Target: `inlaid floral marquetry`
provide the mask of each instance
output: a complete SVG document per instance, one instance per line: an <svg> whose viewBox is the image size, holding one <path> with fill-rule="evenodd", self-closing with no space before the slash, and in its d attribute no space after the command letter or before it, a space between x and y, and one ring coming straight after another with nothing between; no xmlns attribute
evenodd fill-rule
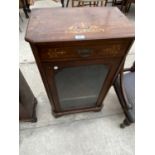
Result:
<svg viewBox="0 0 155 155"><path fill-rule="evenodd" d="M72 26L69 27L67 31L66 29L66 33L75 33L76 34L83 33L98 32L104 32L104 29L100 26L96 25L92 25L82 22L81 23L77 23Z"/></svg>
<svg viewBox="0 0 155 155"><path fill-rule="evenodd" d="M49 48L48 51L48 53L47 53L50 58L57 58L58 57L66 54L66 51L62 49L56 49L58 48L52 49Z"/></svg>
<svg viewBox="0 0 155 155"><path fill-rule="evenodd" d="M102 50L97 52L98 55L103 56L108 56L112 57L121 56L122 54L123 48L124 47L119 44L114 45L116 44L114 44L108 47L102 48Z"/></svg>
<svg viewBox="0 0 155 155"><path fill-rule="evenodd" d="M120 44L108 44L110 45L105 45L102 47L103 46L93 47L95 46L91 47L87 48L88 47L82 47L64 48L46 48L41 49L40 56L42 60L47 59L53 59L70 58L89 58L94 57L98 58L103 57L118 57L123 55L122 51L124 51L124 46L123 46ZM88 51L92 51L90 52L88 54Z"/></svg>

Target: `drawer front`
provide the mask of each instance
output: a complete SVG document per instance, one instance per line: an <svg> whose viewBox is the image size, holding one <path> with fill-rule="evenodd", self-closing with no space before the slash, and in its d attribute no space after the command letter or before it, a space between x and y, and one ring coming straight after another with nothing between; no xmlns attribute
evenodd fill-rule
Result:
<svg viewBox="0 0 155 155"><path fill-rule="evenodd" d="M85 46L77 46L69 47L57 48L53 48L49 46L50 47L40 47L39 50L39 56L42 61L45 61L50 60L50 61L66 59L85 59L109 57L120 57L124 55L127 47L128 46L128 42L124 42L122 45L122 42L117 42L113 43L110 43L97 46L91 46L93 45Z"/></svg>

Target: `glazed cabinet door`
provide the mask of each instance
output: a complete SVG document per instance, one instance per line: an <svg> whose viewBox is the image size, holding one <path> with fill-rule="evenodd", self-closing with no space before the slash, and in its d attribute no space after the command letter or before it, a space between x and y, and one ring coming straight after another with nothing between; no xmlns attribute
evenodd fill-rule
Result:
<svg viewBox="0 0 155 155"><path fill-rule="evenodd" d="M115 73L115 67L112 66L118 66L116 65L112 65L115 63L105 63L105 61L101 60L93 60L91 61L80 61L60 62L56 62L44 63L44 68L47 80L47 81L50 91L51 98L53 99L53 104L55 108L56 112L61 112L91 108L101 107L102 105L102 100L104 96L109 88L111 80L112 75Z"/></svg>

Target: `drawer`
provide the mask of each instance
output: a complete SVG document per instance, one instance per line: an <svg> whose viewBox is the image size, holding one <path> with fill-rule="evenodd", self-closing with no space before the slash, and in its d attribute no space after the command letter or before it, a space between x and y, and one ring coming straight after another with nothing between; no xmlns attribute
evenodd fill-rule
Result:
<svg viewBox="0 0 155 155"><path fill-rule="evenodd" d="M127 43L122 44L122 41L121 43L117 43L113 44L112 43L100 45L101 46L90 46L92 45L86 46L77 46L69 47L55 48L48 46L50 47L40 47L39 50L39 56L41 60L42 61L46 61L50 60L50 61L54 60L71 59L88 59L97 58L114 57L119 57L123 56L125 52L128 45Z"/></svg>

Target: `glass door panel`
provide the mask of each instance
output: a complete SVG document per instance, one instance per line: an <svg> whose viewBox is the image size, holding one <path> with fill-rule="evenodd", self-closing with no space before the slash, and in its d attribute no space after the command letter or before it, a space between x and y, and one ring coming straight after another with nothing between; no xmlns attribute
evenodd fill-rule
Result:
<svg viewBox="0 0 155 155"><path fill-rule="evenodd" d="M62 110L79 109L79 108L90 107L95 107L101 88L108 72L108 68L107 66L102 64L97 64L99 65L90 65L74 67L70 67L61 69L55 74L55 81L59 99L60 106Z"/></svg>

